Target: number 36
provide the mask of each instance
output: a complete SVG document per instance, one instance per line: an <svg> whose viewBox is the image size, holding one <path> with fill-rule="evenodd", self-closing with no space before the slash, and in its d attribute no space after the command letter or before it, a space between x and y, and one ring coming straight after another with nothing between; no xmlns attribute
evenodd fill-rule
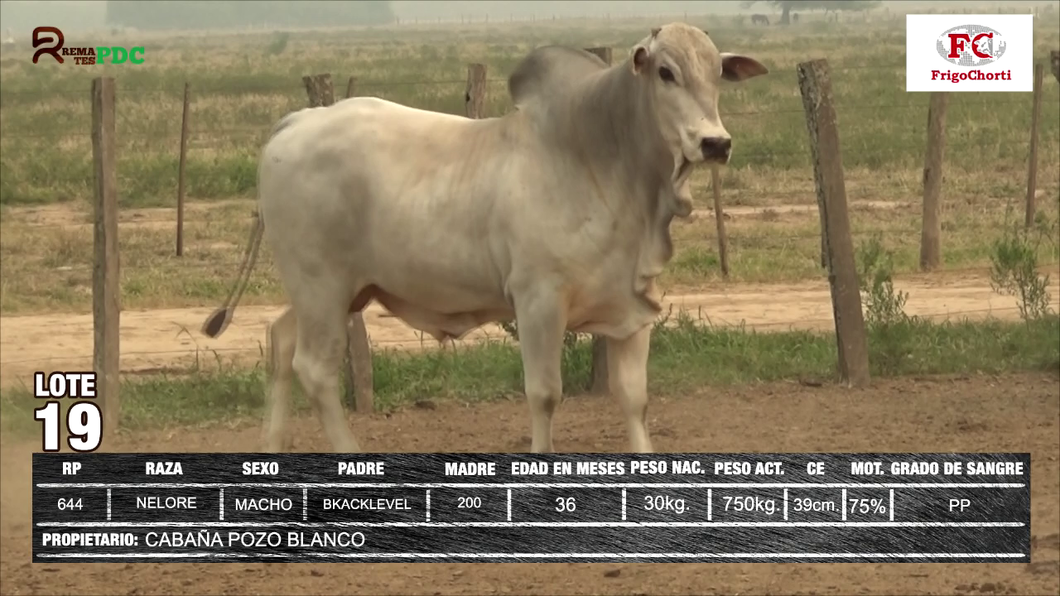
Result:
<svg viewBox="0 0 1060 596"><path fill-rule="evenodd" d="M573 497L560 497L555 499L556 503L555 511L560 512L573 512L576 508L576 503Z"/></svg>

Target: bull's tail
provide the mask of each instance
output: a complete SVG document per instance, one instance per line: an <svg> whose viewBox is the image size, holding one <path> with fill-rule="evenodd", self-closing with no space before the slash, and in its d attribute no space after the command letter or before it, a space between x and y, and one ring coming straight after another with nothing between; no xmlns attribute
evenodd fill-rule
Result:
<svg viewBox="0 0 1060 596"><path fill-rule="evenodd" d="M249 281L250 275L256 262L264 230L264 222L259 210L255 215L255 222L251 230L249 239L236 282L223 304L206 319L201 329L203 334L211 338L220 337L231 321L236 307Z"/></svg>

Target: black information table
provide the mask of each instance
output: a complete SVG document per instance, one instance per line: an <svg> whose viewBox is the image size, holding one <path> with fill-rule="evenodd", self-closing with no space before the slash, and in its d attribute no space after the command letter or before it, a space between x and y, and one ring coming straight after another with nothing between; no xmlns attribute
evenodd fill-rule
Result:
<svg viewBox="0 0 1060 596"><path fill-rule="evenodd" d="M322 561L559 561L1018 562L1030 562L1030 455L1025 453L897 454L344 454L33 454L33 562Z"/></svg>

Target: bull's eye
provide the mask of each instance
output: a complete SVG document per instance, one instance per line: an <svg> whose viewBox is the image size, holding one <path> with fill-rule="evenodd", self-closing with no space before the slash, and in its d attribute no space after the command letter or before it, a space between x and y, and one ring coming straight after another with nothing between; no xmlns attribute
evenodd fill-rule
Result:
<svg viewBox="0 0 1060 596"><path fill-rule="evenodd" d="M675 82L675 78L673 72L669 68L665 67L660 67L658 72L661 79L666 82L671 83Z"/></svg>

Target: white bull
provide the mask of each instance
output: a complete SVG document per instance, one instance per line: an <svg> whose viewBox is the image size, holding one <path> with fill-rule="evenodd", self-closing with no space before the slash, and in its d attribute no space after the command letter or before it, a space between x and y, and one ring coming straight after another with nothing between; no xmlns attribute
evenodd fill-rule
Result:
<svg viewBox="0 0 1060 596"><path fill-rule="evenodd" d="M215 338L228 326L264 235L292 305L270 328L271 376L265 419L264 448L272 452L286 448L285 428L292 371L298 376L334 451L360 452L340 404L338 371L344 355L347 317L374 299L409 325L441 340L460 337L484 323L516 319L531 419L533 452L552 452L551 419L562 397L561 349L565 329L606 336L610 388L622 406L633 452L653 450L646 425L648 355L651 326L661 309L653 283L672 255L670 221L692 210L688 179L694 163L728 163L731 140L718 115L719 80L740 81L768 72L754 58L720 53L703 30L678 22L653 30L622 63L609 68L588 52L559 47L540 48L527 55L508 80L516 110L502 117L477 120L412 108L370 97L348 99L327 107L302 109L281 119L263 150L259 170L259 217L232 297L204 323L203 332Z"/></svg>

